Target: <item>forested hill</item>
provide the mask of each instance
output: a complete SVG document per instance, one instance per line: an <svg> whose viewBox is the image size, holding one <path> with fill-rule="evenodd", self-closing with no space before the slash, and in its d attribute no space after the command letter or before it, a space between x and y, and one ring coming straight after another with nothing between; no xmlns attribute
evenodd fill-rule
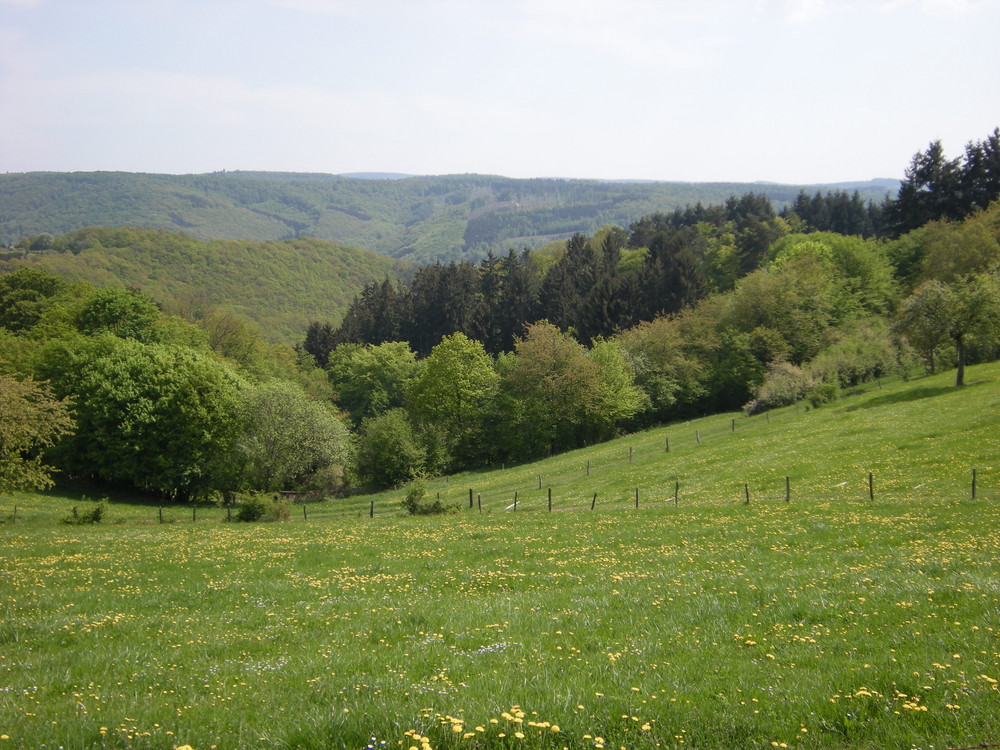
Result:
<svg viewBox="0 0 1000 750"><path fill-rule="evenodd" d="M354 296L367 284L388 278L394 282L410 277L415 269L411 263L323 240L307 238L262 242L239 240L202 241L182 233L148 229L88 227L53 239L47 234L36 238L30 250L0 251L0 275L24 266L44 269L68 280L89 282L98 286L127 286L143 290L167 310L195 320L209 310L220 310L258 323L262 337L272 342L289 344L299 341L308 324L315 319L340 319Z"/></svg>
<svg viewBox="0 0 1000 750"><path fill-rule="evenodd" d="M58 235L87 226L133 226L185 232L197 238L269 241L309 236L335 241L377 253L422 262L481 259L490 249L499 254L511 248L534 247L581 232L590 234L606 224L626 226L643 216L699 203L718 204L733 196L752 191L766 196L779 208L793 201L801 191L857 190L863 199L878 202L898 189L899 181L883 180L835 185L796 186L756 183L609 182L592 180L518 179L478 175L409 177L387 176L377 179L305 173L228 172L192 175L95 172L87 173L29 173L0 175L0 244L10 245L22 238L43 233Z"/></svg>

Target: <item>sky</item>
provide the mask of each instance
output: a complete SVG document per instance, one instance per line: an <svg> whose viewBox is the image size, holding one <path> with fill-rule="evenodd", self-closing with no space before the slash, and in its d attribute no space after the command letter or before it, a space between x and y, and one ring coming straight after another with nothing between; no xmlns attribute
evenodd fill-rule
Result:
<svg viewBox="0 0 1000 750"><path fill-rule="evenodd" d="M948 156L960 157L967 142L984 140L1000 123L1000 0L265 0L0 0L0 172L114 170L181 174L233 170L341 173L493 174L519 178L545 177L808 184L902 177L914 154L940 139Z"/></svg>

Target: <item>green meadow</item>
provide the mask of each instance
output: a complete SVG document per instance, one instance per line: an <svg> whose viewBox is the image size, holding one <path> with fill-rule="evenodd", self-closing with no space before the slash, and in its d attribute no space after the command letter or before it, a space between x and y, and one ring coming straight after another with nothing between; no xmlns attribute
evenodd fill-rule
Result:
<svg viewBox="0 0 1000 750"><path fill-rule="evenodd" d="M952 387L953 373L869 386L821 409L789 408L758 416L717 415L664 427L532 463L426 481L428 494L458 508L454 514L408 518L400 508L401 491L293 506L292 521L279 524L225 524L225 508L170 506L113 494L103 524L63 525L61 518L94 505L81 491L0 497L0 748L536 748L955 748L1000 744L1000 363L970 368L966 388Z"/></svg>

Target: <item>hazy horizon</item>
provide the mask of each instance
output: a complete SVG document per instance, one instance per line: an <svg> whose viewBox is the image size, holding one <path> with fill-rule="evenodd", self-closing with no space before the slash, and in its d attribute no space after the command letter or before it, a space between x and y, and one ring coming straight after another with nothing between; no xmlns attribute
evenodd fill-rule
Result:
<svg viewBox="0 0 1000 750"><path fill-rule="evenodd" d="M327 173L488 174L510 177L675 182L765 182L808 185L901 178L913 154L940 138L948 156L959 156L968 141L984 139L1000 122L1000 47L993 38L1000 25L1000 0L710 0L697 4L650 0L519 0L500 4L450 0L197 0L92 0L0 0L0 97L7 113L0 142L0 172L117 171L196 175L223 170Z"/></svg>

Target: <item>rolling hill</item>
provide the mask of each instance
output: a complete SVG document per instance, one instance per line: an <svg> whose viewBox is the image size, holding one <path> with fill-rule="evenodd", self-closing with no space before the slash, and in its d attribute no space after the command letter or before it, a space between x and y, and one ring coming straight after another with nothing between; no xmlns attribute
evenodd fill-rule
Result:
<svg viewBox="0 0 1000 750"><path fill-rule="evenodd" d="M500 254L510 248L536 247L579 231L589 233L606 224L625 226L645 215L698 203L722 203L727 197L753 191L767 195L778 207L793 200L799 191L858 190L863 198L878 201L898 188L898 181L884 180L836 185L791 186L766 183L686 183L543 179L517 179L480 175L406 177L398 175L343 176L301 173L231 172L191 175L94 172L86 173L28 173L0 175L0 244L12 244L24 237L46 232L58 235L87 226L133 226L185 232L199 239L275 241L309 236L334 241L384 255L423 262L481 258L489 249Z"/></svg>
<svg viewBox="0 0 1000 750"><path fill-rule="evenodd" d="M212 305L256 322L265 338L274 342L298 343L311 320L338 320L355 294L371 281L383 278L398 279L412 273L413 264L324 240L305 238L276 241L222 240L202 241L183 233L149 229L92 227L67 233L49 251L0 255L0 274L25 266L42 268L67 279L87 281L99 286L134 286L148 293L169 311L193 305Z"/></svg>

